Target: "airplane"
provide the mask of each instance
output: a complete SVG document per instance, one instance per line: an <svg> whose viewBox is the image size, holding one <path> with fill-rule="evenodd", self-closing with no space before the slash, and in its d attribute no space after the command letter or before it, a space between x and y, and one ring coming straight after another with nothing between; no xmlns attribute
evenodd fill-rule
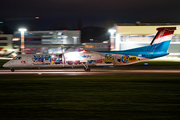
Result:
<svg viewBox="0 0 180 120"><path fill-rule="evenodd" d="M150 44L150 45L142 47L127 50L119 51L96 51L96 52L84 50L80 51L69 52L65 52L60 54L24 54L18 55L13 59L4 64L3 67L8 68L10 68L12 72L14 72L16 67L17 68L30 68L34 67L38 68L49 67L71 67L82 66L86 72L89 72L90 70L89 66L105 66L122 65L126 65L133 64L139 62L145 61L151 59L160 57L165 56L169 54L167 51L174 32L176 29L176 27L159 27L161 28L157 28L157 33Z"/></svg>

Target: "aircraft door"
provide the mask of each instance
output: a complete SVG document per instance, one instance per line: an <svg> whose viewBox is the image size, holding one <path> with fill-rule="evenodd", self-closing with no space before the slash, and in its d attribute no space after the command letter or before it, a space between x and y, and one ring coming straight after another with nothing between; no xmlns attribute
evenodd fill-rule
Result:
<svg viewBox="0 0 180 120"><path fill-rule="evenodd" d="M31 66L32 64L32 58L30 57L26 57L25 59L25 63L27 66Z"/></svg>
<svg viewBox="0 0 180 120"><path fill-rule="evenodd" d="M65 62L65 59L64 54L59 54L59 57L62 65L63 64L64 66Z"/></svg>

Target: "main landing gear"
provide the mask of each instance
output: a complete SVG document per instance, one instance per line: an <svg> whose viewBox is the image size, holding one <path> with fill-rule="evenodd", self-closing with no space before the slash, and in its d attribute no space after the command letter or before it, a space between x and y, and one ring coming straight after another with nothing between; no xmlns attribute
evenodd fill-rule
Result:
<svg viewBox="0 0 180 120"><path fill-rule="evenodd" d="M90 72L90 69L87 64L82 64L84 65L84 69L86 72Z"/></svg>
<svg viewBox="0 0 180 120"><path fill-rule="evenodd" d="M90 72L90 68L89 67L85 68L84 66L84 70L87 72Z"/></svg>

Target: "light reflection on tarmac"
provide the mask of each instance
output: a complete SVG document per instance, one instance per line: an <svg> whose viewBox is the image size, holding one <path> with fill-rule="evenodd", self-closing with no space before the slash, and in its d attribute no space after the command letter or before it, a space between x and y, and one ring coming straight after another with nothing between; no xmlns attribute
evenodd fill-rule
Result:
<svg viewBox="0 0 180 120"><path fill-rule="evenodd" d="M180 70L121 70L123 69L119 70L115 69L116 70L111 69L111 70L100 68L92 68L90 72L86 72L81 68L76 68L72 69L16 69L15 72L12 72L8 69L1 69L0 71L0 75L114 75L131 74L142 74L140 75L147 74L176 74L180 74Z"/></svg>

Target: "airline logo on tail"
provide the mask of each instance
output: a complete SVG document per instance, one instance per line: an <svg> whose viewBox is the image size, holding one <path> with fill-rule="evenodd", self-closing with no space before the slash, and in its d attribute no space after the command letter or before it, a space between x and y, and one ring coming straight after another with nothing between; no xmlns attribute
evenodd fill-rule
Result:
<svg viewBox="0 0 180 120"><path fill-rule="evenodd" d="M165 41L171 41L174 31L175 29L176 31L176 27L164 27L160 28L157 28L158 32L152 41L150 45L161 43Z"/></svg>

